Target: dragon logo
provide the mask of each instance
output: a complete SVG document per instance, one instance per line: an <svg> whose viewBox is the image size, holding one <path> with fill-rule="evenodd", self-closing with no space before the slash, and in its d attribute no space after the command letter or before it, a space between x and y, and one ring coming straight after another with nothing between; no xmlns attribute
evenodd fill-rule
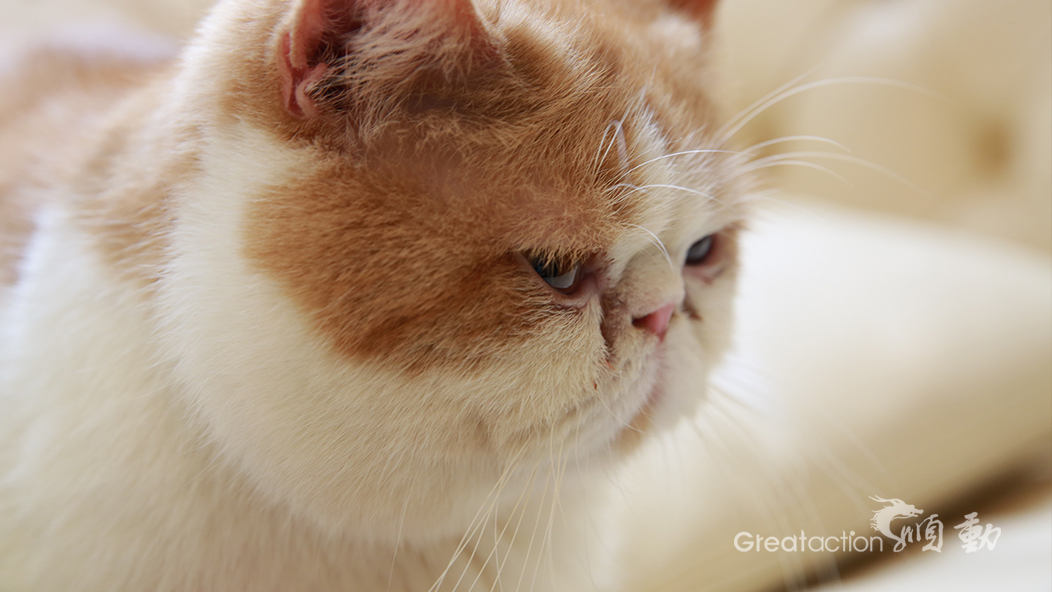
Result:
<svg viewBox="0 0 1052 592"><path fill-rule="evenodd" d="M870 497L873 501L889 504L875 511L871 523L872 529L897 542L894 549L900 550L906 546L905 536L901 533L896 535L891 528L891 524L894 520L902 518L913 518L921 515L925 511L898 499L885 499L877 497Z"/></svg>

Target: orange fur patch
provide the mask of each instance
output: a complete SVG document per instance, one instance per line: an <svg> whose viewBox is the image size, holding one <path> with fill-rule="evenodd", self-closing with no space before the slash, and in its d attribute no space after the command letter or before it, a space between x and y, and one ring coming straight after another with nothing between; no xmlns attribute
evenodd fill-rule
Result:
<svg viewBox="0 0 1052 592"><path fill-rule="evenodd" d="M488 20L486 25L500 52L500 64L481 68L454 83L426 79L399 96L387 96L382 121L367 109L384 101L357 94L337 100L342 110L303 120L285 110L279 67L280 35L266 53L255 47L232 67L235 76L222 81L218 111L226 121L245 120L272 131L279 141L312 151L320 166L254 201L246 231L246 256L280 281L342 353L355 357L381 357L407 368L454 362L475 363L529 336L540 315L572 314L554 305L517 255L524 251L581 259L601 258L646 206L641 196L618 192L617 184L636 180L625 170L652 155L623 152L609 125L621 123L626 146L633 146L649 115L662 130L676 130L669 151L692 147L680 143L711 120L704 84L702 54L671 51L653 20L668 13L649 7L618 6L599 17L576 11L573 2L528 7L538 14L520 22ZM246 28L275 26L273 15L262 21L244 20ZM581 18L595 18L587 29L576 27Z"/></svg>

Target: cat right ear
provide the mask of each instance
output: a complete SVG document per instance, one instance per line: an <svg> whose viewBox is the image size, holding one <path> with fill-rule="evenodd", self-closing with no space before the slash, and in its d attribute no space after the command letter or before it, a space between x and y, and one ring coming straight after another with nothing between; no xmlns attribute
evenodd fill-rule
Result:
<svg viewBox="0 0 1052 592"><path fill-rule="evenodd" d="M492 53L483 25L470 0L300 0L288 28L280 37L277 57L285 109L295 118L305 120L319 116L321 107L315 91L324 80L338 75L352 63L357 61L373 69L367 79L406 80L422 70L447 72L468 69L473 58Z"/></svg>
<svg viewBox="0 0 1052 592"><path fill-rule="evenodd" d="M700 22L705 29L710 28L713 20L713 15L717 4L717 0L669 0L670 5L677 9L691 16Z"/></svg>

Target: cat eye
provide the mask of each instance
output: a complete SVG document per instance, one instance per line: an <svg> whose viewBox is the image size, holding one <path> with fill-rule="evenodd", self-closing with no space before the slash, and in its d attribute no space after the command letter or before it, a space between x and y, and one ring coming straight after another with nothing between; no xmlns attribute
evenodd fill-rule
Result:
<svg viewBox="0 0 1052 592"><path fill-rule="evenodd" d="M533 268L540 277L555 290L568 295L575 292L582 276L580 264L563 264L556 261L535 259L530 261Z"/></svg>
<svg viewBox="0 0 1052 592"><path fill-rule="evenodd" d="M707 283L712 282L724 272L731 260L734 248L734 230L733 226L706 236L695 242L687 251L684 272Z"/></svg>
<svg viewBox="0 0 1052 592"><path fill-rule="evenodd" d="M712 259L716 244L717 238L717 234L710 234L694 243L687 251L686 265L691 266L698 266L706 264Z"/></svg>

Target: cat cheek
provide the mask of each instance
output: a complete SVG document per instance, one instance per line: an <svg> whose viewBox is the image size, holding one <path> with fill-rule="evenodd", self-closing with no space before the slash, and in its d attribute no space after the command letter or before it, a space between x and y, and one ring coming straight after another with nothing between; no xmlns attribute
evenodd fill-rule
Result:
<svg viewBox="0 0 1052 592"><path fill-rule="evenodd" d="M727 269L727 262L723 261L710 266L694 268L689 267L685 269L684 274L689 278L699 281L704 285L711 284L721 277Z"/></svg>

